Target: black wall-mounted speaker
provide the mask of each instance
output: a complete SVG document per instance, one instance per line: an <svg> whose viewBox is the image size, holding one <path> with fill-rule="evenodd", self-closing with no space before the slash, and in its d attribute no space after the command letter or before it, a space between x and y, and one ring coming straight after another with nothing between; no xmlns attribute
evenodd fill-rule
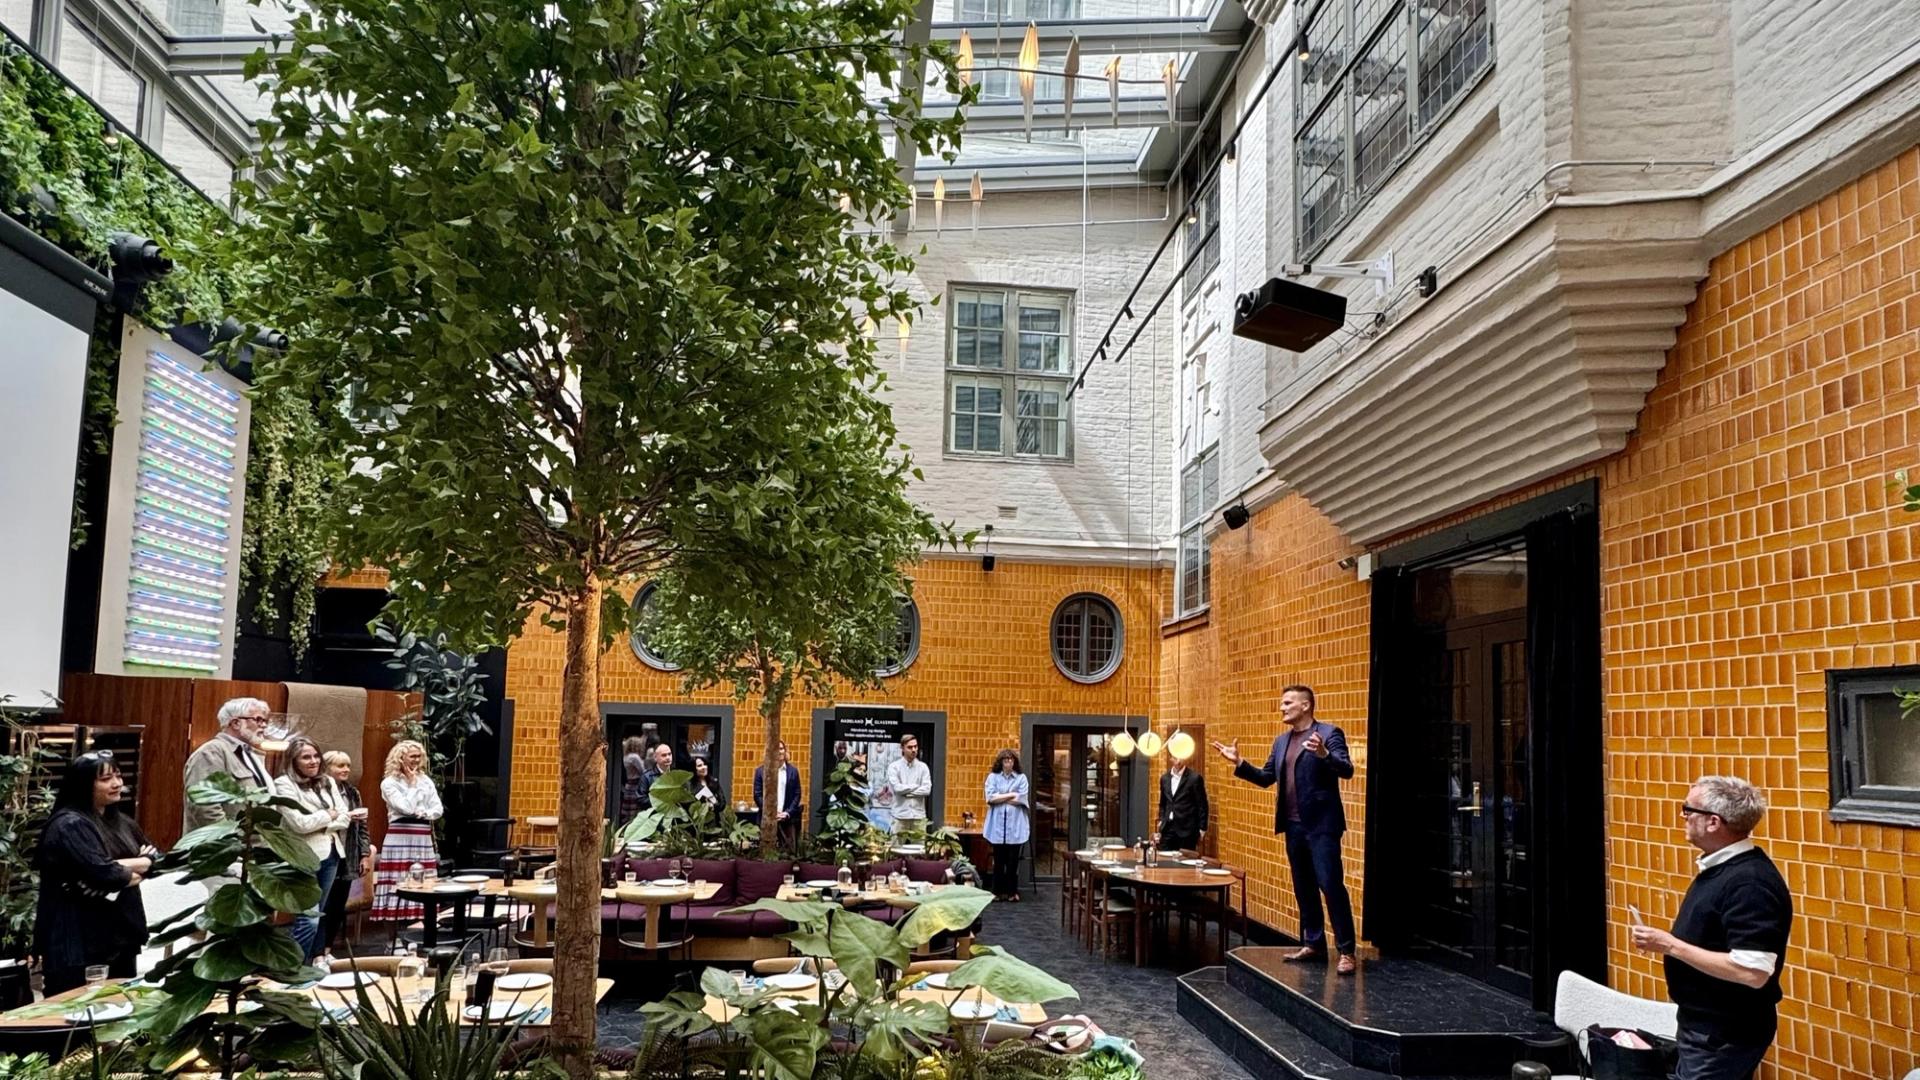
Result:
<svg viewBox="0 0 1920 1080"><path fill-rule="evenodd" d="M1233 335L1303 353L1344 325L1346 314L1346 296L1311 287L1277 276L1255 290L1240 295L1236 304Z"/></svg>

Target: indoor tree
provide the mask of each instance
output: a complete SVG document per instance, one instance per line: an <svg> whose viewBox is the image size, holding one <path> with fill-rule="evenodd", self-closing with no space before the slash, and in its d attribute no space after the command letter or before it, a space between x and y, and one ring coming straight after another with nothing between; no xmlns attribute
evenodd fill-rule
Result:
<svg viewBox="0 0 1920 1080"><path fill-rule="evenodd" d="M342 466L334 557L387 568L399 624L443 628L461 649L509 641L536 615L566 634L561 697L555 1048L575 1076L586 1075L593 1043L605 749L596 700L599 656L631 616L616 586L684 553L786 539L818 559L869 542L862 534L792 534L806 498L831 481L853 496L893 503L908 482L865 320L911 317L915 303L898 281L911 264L883 226L909 205L889 136L929 154L952 147L960 119L926 119L916 109L930 58L956 91L959 78L934 49L907 40L913 0L560 0L313 0L302 4L283 52L251 60L248 74L269 77L273 101L256 174L270 181L240 186L245 221L234 242L260 270L245 303L249 321L287 330L290 348L258 367L260 383L308 397L328 423L319 443Z"/></svg>

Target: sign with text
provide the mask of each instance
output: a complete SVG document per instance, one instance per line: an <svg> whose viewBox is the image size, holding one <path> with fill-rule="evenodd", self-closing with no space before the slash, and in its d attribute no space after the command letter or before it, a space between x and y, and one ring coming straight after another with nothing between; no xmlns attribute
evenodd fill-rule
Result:
<svg viewBox="0 0 1920 1080"><path fill-rule="evenodd" d="M940 748L933 744L934 725L926 721L907 719L903 708L894 705L835 705L826 729L826 737L816 751L821 786L824 790L835 768L843 761L854 762L854 785L866 796L868 819L883 829L892 829L895 794L888 780L892 766L902 760L900 741L910 735L918 738L920 760L926 762L936 788L940 782Z"/></svg>

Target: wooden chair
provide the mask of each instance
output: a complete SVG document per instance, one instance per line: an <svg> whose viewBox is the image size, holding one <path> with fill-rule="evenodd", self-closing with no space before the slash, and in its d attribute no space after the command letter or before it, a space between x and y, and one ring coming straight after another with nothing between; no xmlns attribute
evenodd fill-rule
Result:
<svg viewBox="0 0 1920 1080"><path fill-rule="evenodd" d="M1068 933L1078 936L1081 932L1083 920L1088 873L1088 868L1078 857L1069 853L1063 866L1061 878L1061 922Z"/></svg>
<svg viewBox="0 0 1920 1080"><path fill-rule="evenodd" d="M953 959L929 960L911 962L905 973L908 976L925 975L943 972L950 972L962 965L965 961Z"/></svg>
<svg viewBox="0 0 1920 1080"><path fill-rule="evenodd" d="M1216 868L1227 870L1232 875L1233 890L1238 896L1238 912L1234 909L1231 899L1224 905L1214 896L1184 900L1172 910L1180 916L1183 945L1186 937L1188 919L1198 920L1203 946L1207 922L1215 921L1224 922L1230 936L1237 916L1241 945L1247 945L1249 924L1246 906L1247 902L1246 873L1244 869L1222 865ZM1229 935L1227 947L1232 948L1232 939Z"/></svg>
<svg viewBox="0 0 1920 1080"><path fill-rule="evenodd" d="M1103 957L1111 952L1116 939L1132 932L1136 900L1131 893L1113 887L1111 875L1090 876L1089 901L1087 908L1089 937L1090 943L1096 942Z"/></svg>
<svg viewBox="0 0 1920 1080"><path fill-rule="evenodd" d="M516 847L516 852L524 861L529 859L537 861L555 859L557 852L557 835L559 820L557 816L537 815L526 818L528 833L527 842Z"/></svg>
<svg viewBox="0 0 1920 1080"><path fill-rule="evenodd" d="M683 959L690 959L694 938L690 921L690 909L694 896L694 889L676 890L668 896L660 896L657 890L648 890L653 903L648 905L642 919L630 920L624 912L639 901L629 899L629 893L639 891L620 888L615 890L618 901L615 939L623 948L657 959L665 959L668 953L679 949ZM647 932L648 920L657 918L659 922L649 945ZM676 907L680 909L680 916L672 915Z"/></svg>

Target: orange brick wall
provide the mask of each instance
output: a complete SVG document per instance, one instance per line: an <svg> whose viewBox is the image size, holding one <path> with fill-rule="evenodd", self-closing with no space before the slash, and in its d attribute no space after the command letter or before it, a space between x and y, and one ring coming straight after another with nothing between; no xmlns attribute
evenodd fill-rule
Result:
<svg viewBox="0 0 1920 1080"><path fill-rule="evenodd" d="M835 701L865 700L948 713L945 813L957 825L964 810L984 813L979 791L997 750L1018 745L1021 714L1031 712L1101 715L1146 714L1153 705L1160 622L1167 594L1166 573L1155 569L1009 562L1003 555L992 573L983 572L976 558L929 559L910 569L920 613L921 641L917 662L876 691L836 695ZM511 814L553 814L558 800L558 717L565 636L541 626L536 618L509 651L506 694L516 702ZM1124 621L1124 660L1114 675L1094 686L1078 684L1060 674L1051 659L1048 632L1058 602L1082 590L1100 593L1116 603ZM603 701L733 703L730 692L718 688L682 698L679 678L643 665L623 642L603 655L599 696ZM752 770L758 764L765 730L754 698L736 705L733 758L723 776L737 800L750 799ZM795 763L811 760L811 711L830 702L795 695L784 706L781 731Z"/></svg>
<svg viewBox="0 0 1920 1080"><path fill-rule="evenodd" d="M1618 986L1635 993L1664 996L1657 963L1625 947L1625 903L1670 919L1693 872L1676 809L1693 776L1716 772L1742 774L1767 789L1772 806L1758 839L1782 867L1799 909L1787 969L1774 1075L1891 1077L1920 1063L1920 830L1834 824L1828 821L1826 669L1920 663L1920 519L1901 512L1886 478L1920 457L1920 150L1913 150L1715 258L1628 448L1603 464L1601 506L1614 964Z"/></svg>

